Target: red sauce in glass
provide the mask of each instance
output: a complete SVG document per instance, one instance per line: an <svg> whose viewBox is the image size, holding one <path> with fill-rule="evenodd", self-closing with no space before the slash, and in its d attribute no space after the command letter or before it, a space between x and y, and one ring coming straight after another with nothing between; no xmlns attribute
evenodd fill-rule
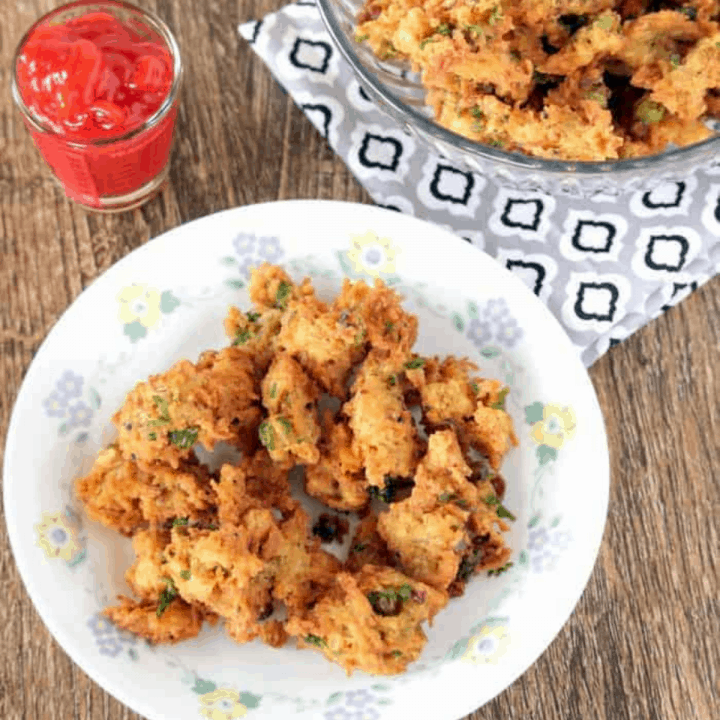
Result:
<svg viewBox="0 0 720 720"><path fill-rule="evenodd" d="M127 140L105 143L139 128L158 111L170 93L174 78L173 57L164 40L156 31L136 18L122 20L109 12L92 11L60 22L52 19L39 25L32 31L20 50L16 67L17 84L24 103L37 123L50 130L42 133L30 128L35 142L71 198L88 205L101 207L100 197L132 193L156 176L167 164L175 116L174 108L156 125Z"/></svg>
<svg viewBox="0 0 720 720"><path fill-rule="evenodd" d="M157 111L167 96L173 80L173 67L171 55L161 38L149 28L122 22L107 12L94 12L64 23L39 27L29 37L22 50L17 70L18 82L24 102L39 121L46 123L57 133L83 140L112 137L123 134L140 126Z"/></svg>

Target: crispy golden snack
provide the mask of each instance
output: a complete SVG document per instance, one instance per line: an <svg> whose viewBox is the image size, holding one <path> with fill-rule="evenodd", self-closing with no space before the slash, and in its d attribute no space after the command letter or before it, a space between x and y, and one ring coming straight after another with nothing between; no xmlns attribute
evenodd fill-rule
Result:
<svg viewBox="0 0 720 720"><path fill-rule="evenodd" d="M169 529L152 528L137 531L132 538L132 546L136 556L136 560L126 573L125 578L133 593L144 601L150 601L157 602L160 597L167 587L167 573L163 566L165 561L165 549L171 541L171 534Z"/></svg>
<svg viewBox="0 0 720 720"><path fill-rule="evenodd" d="M373 287L368 286L364 281L352 282L345 279L340 293L333 304L334 311L342 318L358 331L362 343L369 352L368 359L375 364L381 364L389 368L401 366L410 359L411 349L417 338L418 321L415 316L402 309L400 295L377 279Z"/></svg>
<svg viewBox="0 0 720 720"><path fill-rule="evenodd" d="M688 144L704 138L696 122L717 116L715 106L703 99L720 85L718 43L720 11L716 0L698 0L661 9L646 0L461 0L446 4L435 0L367 0L357 19L356 41L366 42L378 57L405 59L420 75L438 124L484 144L549 159L595 161L660 153L669 143ZM657 112L643 113L642 108L631 123L627 118L644 89L660 111L684 127L669 133L648 133L645 127L662 119Z"/></svg>
<svg viewBox="0 0 720 720"><path fill-rule="evenodd" d="M246 512L238 525L224 525L218 529L203 529L192 527L175 527L172 532L172 541L165 550L166 562L163 567L184 600L208 609L226 619L228 633L239 642L248 642L260 634L260 621L272 612L272 575L265 566L274 545L281 542L276 523L270 510L252 509Z"/></svg>
<svg viewBox="0 0 720 720"><path fill-rule="evenodd" d="M347 558L343 566L344 571L355 573L359 571L366 565L396 567L396 559L377 530L378 517L373 514L368 514L358 525L352 540Z"/></svg>
<svg viewBox="0 0 720 720"><path fill-rule="evenodd" d="M261 424L259 430L260 441L265 447L274 462L284 462L290 459L303 463L310 464L316 463L320 456L317 446L320 435L320 425L318 419L317 403L320 393L316 384L305 372L300 364L287 353L279 353L275 357L262 383L262 401L269 415Z"/></svg>
<svg viewBox="0 0 720 720"><path fill-rule="evenodd" d="M340 510L360 510L366 506L369 499L362 460L352 442L352 433L346 422L327 410L323 417L323 434L319 444L320 456L318 463L305 468L305 489L308 494L318 499L328 506Z"/></svg>
<svg viewBox="0 0 720 720"><path fill-rule="evenodd" d="M315 646L330 660L339 664L350 674L357 669L373 674L391 675L400 673L419 656L427 640L420 624L431 619L447 603L447 595L389 568L367 565L355 575L341 573L336 576L330 589L311 610L304 613L292 614L286 627L289 634L298 637L300 647Z"/></svg>
<svg viewBox="0 0 720 720"><path fill-rule="evenodd" d="M499 381L484 379L470 375L477 367L465 359L449 357L441 362L436 358L428 358L421 367L407 371L406 375L409 382L419 393L425 420L429 430L449 425L455 428L463 445L472 447L486 456L494 469L498 468L506 452L517 443L513 428L512 420L504 408L506 392Z"/></svg>
<svg viewBox="0 0 720 720"><path fill-rule="evenodd" d="M278 648L293 634L302 646L315 645L349 672L358 669L377 674L396 674L418 657L427 639L420 625L431 618L479 571L504 569L510 554L503 537L512 514L501 504L504 482L494 471L514 438L511 420L503 408L505 391L499 382L475 376L476 367L466 359L423 358L412 353L418 321L402 309L400 297L381 283L345 282L339 296L330 304L317 299L309 279L295 285L281 269L264 264L254 274L249 288L257 310L230 309L224 324L233 346L203 354L195 365L186 360L136 386L115 416L119 440L99 454L91 471L76 483L77 494L91 517L131 537L136 558L125 577L137 600L124 598L104 612L116 624L155 643L174 642L197 635L204 620L223 619L225 631L240 644L257 639ZM362 512L346 562L321 549L320 538L339 537L349 526L346 518L321 515L315 526L290 489L296 463L309 493L336 510ZM200 442L210 451L221 439L243 450L241 459L212 473L197 461L192 448ZM423 440L409 407L420 410L429 441ZM379 514L373 496L390 507ZM275 611L286 612L287 621L274 617Z"/></svg>
<svg viewBox="0 0 720 720"><path fill-rule="evenodd" d="M280 524L282 541L271 563L271 568L274 575L273 596L285 604L289 612L298 612L313 605L321 594L330 586L333 578L342 567L338 559L320 548L320 540L311 536L309 530L309 518L306 512L300 507L286 520Z"/></svg>
<svg viewBox="0 0 720 720"><path fill-rule="evenodd" d="M395 373L384 366L366 361L360 369L353 385L351 400L343 406L343 412L349 419L349 426L352 432L355 451L362 459L368 484L383 488L386 477L409 478L413 475L422 446L411 414L404 404L402 389Z"/></svg>
<svg viewBox="0 0 720 720"><path fill-rule="evenodd" d="M219 440L241 447L251 446L254 441L254 429L261 416L253 364L249 356L239 348L230 347L220 351L208 351L202 354L195 365L184 359L177 363L167 372L152 376L148 381L139 383L128 395L123 406L113 417L113 422L119 431L118 446L125 457L146 465L159 462L175 467L192 456L192 448L198 442L211 451Z"/></svg>
<svg viewBox="0 0 720 720"><path fill-rule="evenodd" d="M275 351L275 341L280 329L283 310L276 308L268 308L261 313L252 311L244 313L234 306L230 306L224 322L224 328L234 347L242 348L252 360L258 374L264 375L271 361Z"/></svg>
<svg viewBox="0 0 720 720"><path fill-rule="evenodd" d="M158 604L154 602L137 602L121 596L119 605L104 608L103 614L120 628L138 635L153 644L161 644L176 643L197 636L201 629L204 615L200 609L179 599L172 601L162 613L158 615Z"/></svg>
<svg viewBox="0 0 720 720"><path fill-rule="evenodd" d="M209 512L215 503L214 493L210 483L210 476L206 469L196 463L182 462L175 468L157 463L153 463L141 468L134 462L124 458L115 444L100 452L89 474L76 481L76 494L85 507L89 517L125 535L130 535L138 528L146 524L160 524L177 517L188 517L199 519Z"/></svg>

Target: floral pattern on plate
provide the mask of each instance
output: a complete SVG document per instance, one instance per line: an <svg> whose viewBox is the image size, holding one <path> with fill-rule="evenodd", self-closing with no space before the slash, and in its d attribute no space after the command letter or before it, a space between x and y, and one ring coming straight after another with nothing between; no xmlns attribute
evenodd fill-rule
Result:
<svg viewBox="0 0 720 720"><path fill-rule="evenodd" d="M121 289L117 296L119 305L118 312L118 318L123 325L123 332L133 343L145 337L149 329L157 327L163 315L171 314L182 302L169 290L161 291L143 284L136 283Z"/></svg>

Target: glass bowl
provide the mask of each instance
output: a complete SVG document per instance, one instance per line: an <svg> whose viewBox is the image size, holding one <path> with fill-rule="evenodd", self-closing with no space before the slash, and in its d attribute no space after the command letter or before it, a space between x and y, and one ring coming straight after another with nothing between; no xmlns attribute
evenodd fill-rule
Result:
<svg viewBox="0 0 720 720"><path fill-rule="evenodd" d="M364 90L383 111L397 122L423 145L445 157L485 176L492 177L500 184L522 190L532 190L575 197L614 196L651 188L661 183L679 179L698 169L720 165L720 126L714 122L715 135L702 142L680 148L670 149L659 155L623 160L598 162L549 160L506 151L476 142L442 127L433 120L433 110L425 104L425 93L419 74L411 71L409 63L399 60L379 60L366 45L355 42L356 18L363 5L362 0L318 0L319 11L326 28Z"/></svg>

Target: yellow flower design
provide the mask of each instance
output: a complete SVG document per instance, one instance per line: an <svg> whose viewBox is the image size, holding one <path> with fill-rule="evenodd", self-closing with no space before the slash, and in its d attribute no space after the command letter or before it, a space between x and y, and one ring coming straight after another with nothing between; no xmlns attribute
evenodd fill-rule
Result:
<svg viewBox="0 0 720 720"><path fill-rule="evenodd" d="M44 551L46 556L51 559L60 558L69 562L75 554L81 550L81 545L77 536L77 529L70 519L60 512L56 513L43 513L41 522L34 526L38 536L35 543Z"/></svg>
<svg viewBox="0 0 720 720"><path fill-rule="evenodd" d="M210 720L234 720L245 716L247 712L247 708L239 701L239 694L235 690L219 688L200 697L201 707L200 712L201 716Z"/></svg>
<svg viewBox="0 0 720 720"><path fill-rule="evenodd" d="M531 436L536 443L558 449L562 446L565 441L572 438L576 429L576 418L572 408L549 404L544 406L542 420L535 422L531 429Z"/></svg>
<svg viewBox="0 0 720 720"><path fill-rule="evenodd" d="M127 324L137 321L147 329L156 323L160 316L160 293L156 290L142 285L134 284L123 289L117 297L120 304L119 313L119 318L122 323Z"/></svg>
<svg viewBox="0 0 720 720"><path fill-rule="evenodd" d="M462 658L463 661L475 664L495 663L505 652L510 642L510 638L505 626L483 626L480 631L470 638L467 649Z"/></svg>
<svg viewBox="0 0 720 720"><path fill-rule="evenodd" d="M353 265L355 272L368 274L377 278L381 273L391 273L395 271L395 258L398 251L389 238L379 238L373 231L368 231L365 235L351 236L351 246L347 253L347 257Z"/></svg>

